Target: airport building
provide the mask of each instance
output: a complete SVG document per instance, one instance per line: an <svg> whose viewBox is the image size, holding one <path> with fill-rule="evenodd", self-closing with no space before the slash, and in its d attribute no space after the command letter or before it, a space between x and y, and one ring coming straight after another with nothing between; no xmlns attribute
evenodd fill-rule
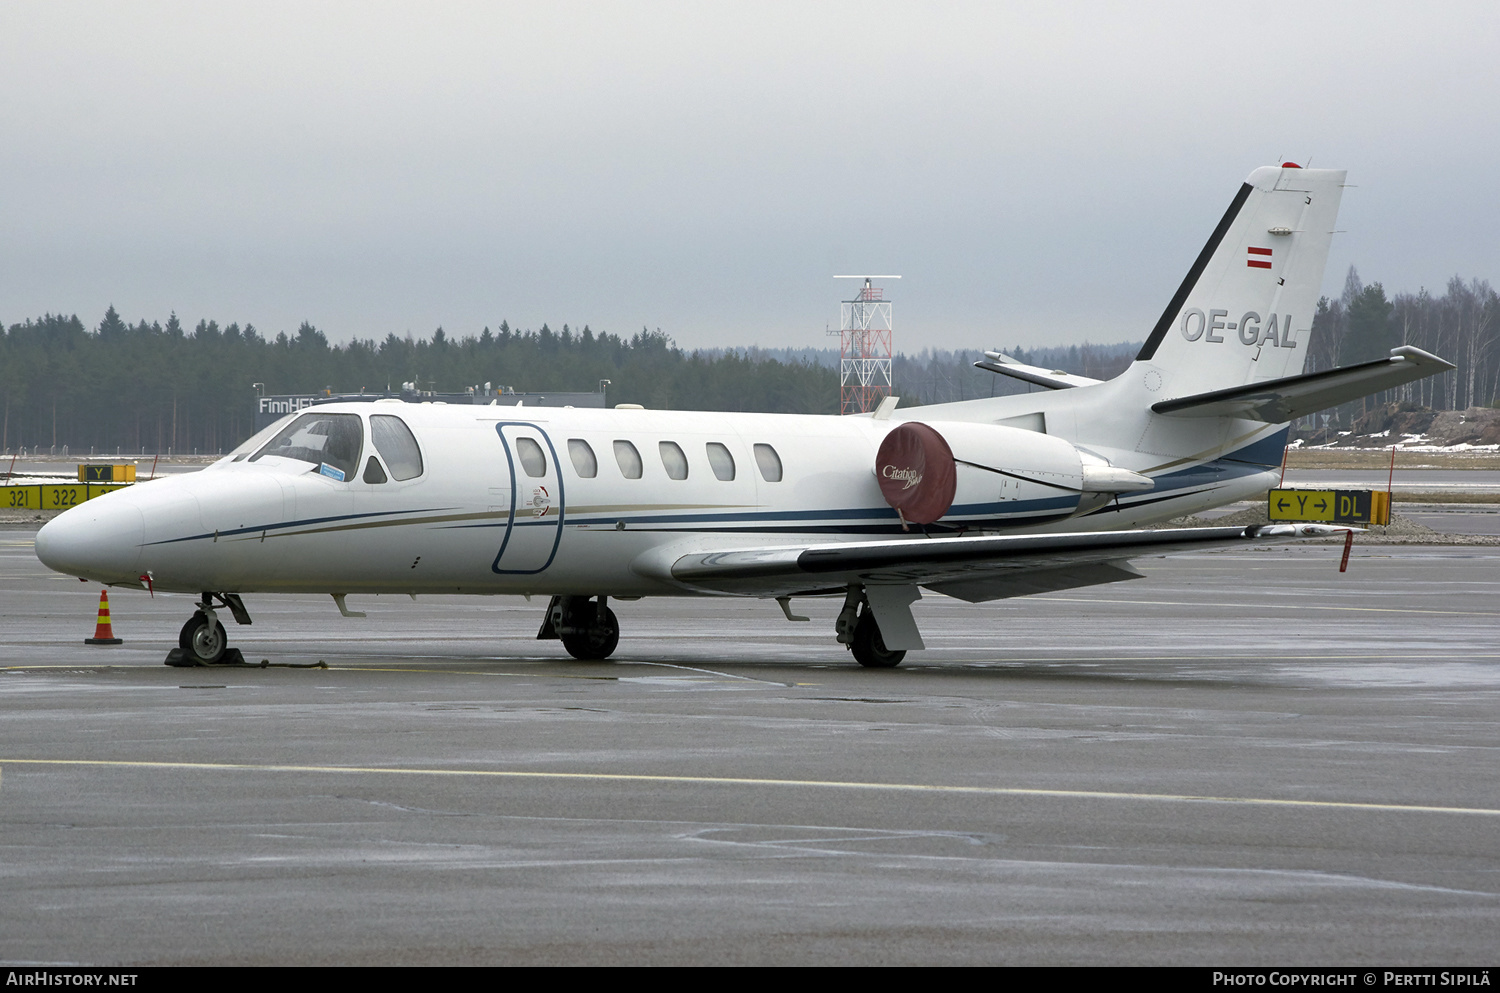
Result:
<svg viewBox="0 0 1500 993"><path fill-rule="evenodd" d="M320 404L338 402L371 402L382 399L396 399L412 403L433 403L545 407L583 407L602 408L606 406L606 380L598 391L584 392L519 393L510 387L494 387L488 383L457 393L442 393L417 389L414 384L403 384L401 391L340 394L330 392L290 395L257 395L253 431L258 432L287 414Z"/></svg>

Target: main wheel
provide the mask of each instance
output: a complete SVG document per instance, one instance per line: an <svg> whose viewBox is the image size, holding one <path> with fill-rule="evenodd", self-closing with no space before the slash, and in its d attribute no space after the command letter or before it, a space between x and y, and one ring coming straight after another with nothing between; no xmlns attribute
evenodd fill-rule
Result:
<svg viewBox="0 0 1500 993"><path fill-rule="evenodd" d="M200 664L217 664L223 657L227 648L227 637L223 625L216 620L210 624L209 619L201 613L195 613L182 628L179 637L179 646L186 657Z"/></svg>
<svg viewBox="0 0 1500 993"><path fill-rule="evenodd" d="M606 607L603 618L583 629L559 635L564 647L573 658L583 660L600 660L608 658L617 646L619 638L619 626L613 611ZM594 606L587 603L580 612L593 612Z"/></svg>
<svg viewBox="0 0 1500 993"><path fill-rule="evenodd" d="M886 648L880 631L872 612L865 608L855 626L851 646L852 653L861 666L873 668L893 668L900 664L906 654L905 650L893 651Z"/></svg>

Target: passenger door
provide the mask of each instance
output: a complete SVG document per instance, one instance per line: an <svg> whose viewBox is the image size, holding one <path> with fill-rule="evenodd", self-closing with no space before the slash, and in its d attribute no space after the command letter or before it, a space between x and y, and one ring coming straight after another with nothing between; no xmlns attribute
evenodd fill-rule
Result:
<svg viewBox="0 0 1500 993"><path fill-rule="evenodd" d="M538 424L527 422L503 422L495 425L507 460L500 472L506 473L509 490L509 513L501 544L492 568L496 574L535 574L546 570L554 560L562 532L565 502L557 450L544 430Z"/></svg>

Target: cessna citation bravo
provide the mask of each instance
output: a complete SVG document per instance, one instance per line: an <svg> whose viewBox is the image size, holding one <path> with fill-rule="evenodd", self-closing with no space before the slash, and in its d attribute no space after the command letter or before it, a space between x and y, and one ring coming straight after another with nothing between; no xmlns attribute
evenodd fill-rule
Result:
<svg viewBox="0 0 1500 993"><path fill-rule="evenodd" d="M924 645L910 608L925 588L972 603L1138 578L1131 556L1343 532L1317 525L1141 530L1144 526L1260 494L1275 484L1291 419L1455 367L1434 355L1406 346L1377 361L1311 374L1302 371L1345 173L1285 166L1255 169L1237 193L1132 364L1114 380L1098 381L1024 365L992 352L981 367L1047 388L1040 392L897 410L894 397L862 416L828 416L415 404L394 400L322 404L283 419L202 472L136 485L81 504L43 526L35 543L40 560L55 571L110 585L202 594L169 662L208 665L223 660L228 642L219 611L250 624L244 595L326 592L346 615L348 594L519 594L551 597L539 633L581 659L604 659L616 649L620 628L609 601L656 596L735 596L774 599L793 621L792 597L842 596L835 634L862 666L889 667Z"/></svg>

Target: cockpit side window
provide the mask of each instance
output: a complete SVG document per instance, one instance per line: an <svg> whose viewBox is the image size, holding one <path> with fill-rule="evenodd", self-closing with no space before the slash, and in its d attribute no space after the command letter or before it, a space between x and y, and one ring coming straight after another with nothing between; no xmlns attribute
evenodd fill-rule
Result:
<svg viewBox="0 0 1500 993"><path fill-rule="evenodd" d="M300 415L248 460L253 462L269 455L310 463L314 470L339 480L349 479L357 470L363 442L363 430L360 418L357 414L311 413Z"/></svg>
<svg viewBox="0 0 1500 993"><path fill-rule="evenodd" d="M384 460L394 480L407 480L421 475L424 470L422 455L416 440L409 428L401 418L393 415L376 414L370 417L371 435L375 447Z"/></svg>

